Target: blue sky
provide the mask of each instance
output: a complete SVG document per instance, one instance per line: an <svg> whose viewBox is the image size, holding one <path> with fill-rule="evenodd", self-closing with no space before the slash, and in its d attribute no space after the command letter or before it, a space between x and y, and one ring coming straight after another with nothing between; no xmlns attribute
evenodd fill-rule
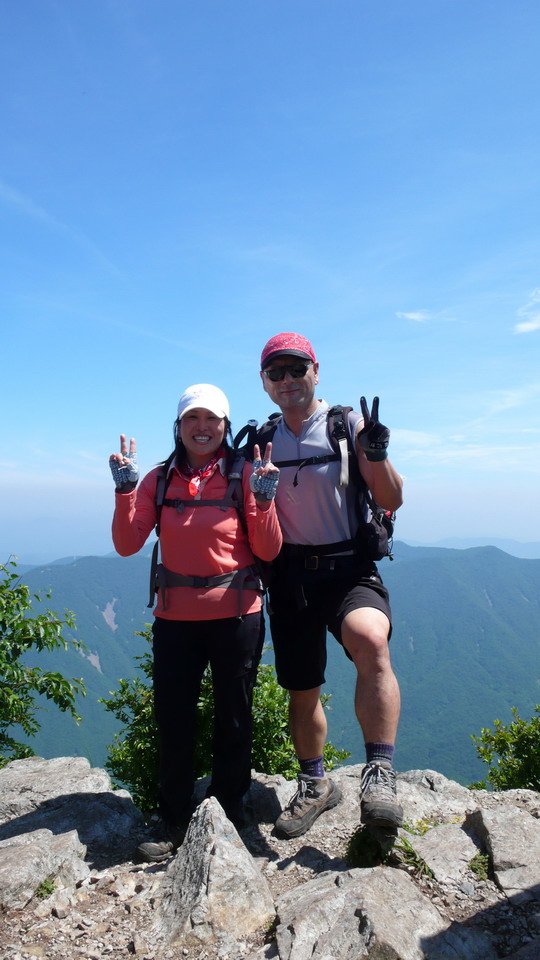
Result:
<svg viewBox="0 0 540 960"><path fill-rule="evenodd" d="M3 0L0 4L0 123L0 300L3 412L0 434L0 555L49 557L109 551L113 489L107 461L121 431L137 438L143 472L169 453L177 399L187 384L216 382L231 400L233 427L271 412L257 374L261 345L277 331L296 330L311 338L321 363L321 397L357 407L359 395L379 395L381 418L392 430L390 457L407 479L396 534L403 539L428 542L455 535L540 540L540 113L539 48L540 8L536 1L414 0L376 4L355 0L31 0L16 4Z"/></svg>

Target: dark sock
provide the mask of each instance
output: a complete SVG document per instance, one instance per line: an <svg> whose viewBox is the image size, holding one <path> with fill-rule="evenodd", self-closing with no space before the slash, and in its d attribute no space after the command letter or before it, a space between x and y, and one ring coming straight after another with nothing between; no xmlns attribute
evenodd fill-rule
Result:
<svg viewBox="0 0 540 960"><path fill-rule="evenodd" d="M377 762L388 763L391 767L394 753L394 745L378 742L370 742L365 743L366 759L366 763Z"/></svg>
<svg viewBox="0 0 540 960"><path fill-rule="evenodd" d="M325 776L323 760L322 756L311 759L303 760L299 759L299 762L302 773L310 777L319 777L321 778Z"/></svg>

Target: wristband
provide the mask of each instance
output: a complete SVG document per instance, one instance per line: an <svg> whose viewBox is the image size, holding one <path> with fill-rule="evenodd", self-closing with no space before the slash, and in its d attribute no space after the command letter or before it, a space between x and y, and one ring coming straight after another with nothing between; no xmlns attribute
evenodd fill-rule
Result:
<svg viewBox="0 0 540 960"><path fill-rule="evenodd" d="M371 446L369 450L364 450L367 460L371 462L380 462L388 458L388 452L386 447L379 449L372 449Z"/></svg>

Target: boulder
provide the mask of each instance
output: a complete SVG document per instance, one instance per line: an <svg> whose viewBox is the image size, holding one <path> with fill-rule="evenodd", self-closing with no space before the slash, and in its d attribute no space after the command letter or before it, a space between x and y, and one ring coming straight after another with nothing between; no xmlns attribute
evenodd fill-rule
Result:
<svg viewBox="0 0 540 960"><path fill-rule="evenodd" d="M158 910L156 934L167 943L197 943L214 942L227 937L241 938L252 933L274 917L274 903L267 883L217 800L212 797L203 801L193 815L182 847L170 866L164 879L162 900Z"/></svg>

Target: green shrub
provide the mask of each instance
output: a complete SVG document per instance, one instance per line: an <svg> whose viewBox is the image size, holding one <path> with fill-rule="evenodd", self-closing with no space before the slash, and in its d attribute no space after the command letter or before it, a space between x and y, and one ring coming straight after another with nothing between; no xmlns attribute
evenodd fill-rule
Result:
<svg viewBox="0 0 540 960"><path fill-rule="evenodd" d="M488 855L478 852L471 860L469 863L469 867L479 880L486 881L489 876L490 860Z"/></svg>
<svg viewBox="0 0 540 960"><path fill-rule="evenodd" d="M512 708L513 720L505 726L500 720L495 720L493 729L483 728L479 736L472 735L478 755L488 766L487 781L495 790L505 790L517 788L540 790L540 704L535 707L536 715L529 720L524 720L519 717L517 708ZM474 783L474 787L484 787L485 782Z"/></svg>
<svg viewBox="0 0 540 960"><path fill-rule="evenodd" d="M22 583L17 573L15 560L10 560L7 565L0 564L0 681L0 768L12 760L32 756L34 752L30 746L15 739L15 728L19 727L26 736L34 736L41 727L36 714L39 708L35 701L35 696L42 695L53 702L61 711L70 713L76 721L80 723L75 707L75 696L85 692L82 680L73 678L69 681L58 672L44 672L37 666L29 666L21 660L31 652L83 647L79 641L65 639L62 634L63 628L75 626L73 615L66 611L63 618L50 610L38 615L33 614L32 599L42 602L38 593L31 596L29 588Z"/></svg>

